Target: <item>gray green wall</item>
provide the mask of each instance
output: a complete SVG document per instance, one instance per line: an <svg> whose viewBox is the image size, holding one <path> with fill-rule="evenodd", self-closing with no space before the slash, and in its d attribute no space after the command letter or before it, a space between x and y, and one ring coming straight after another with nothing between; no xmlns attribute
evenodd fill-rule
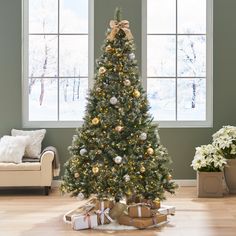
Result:
<svg viewBox="0 0 236 236"><path fill-rule="evenodd" d="M179 179L190 179L195 178L195 173L189 166L194 154L194 148L199 145L211 142L211 134L224 125L230 124L236 126L236 116L235 93L236 84L235 71L236 39L236 26L235 28L236 16L235 12L236 6L236 0L214 0L214 115L214 128L189 128L161 129L160 132L162 143L168 148L173 160L174 178ZM0 136L10 133L11 128L22 128L21 109L21 14L21 0L0 0ZM124 18L130 21L132 31L135 37L137 49L137 57L141 66L141 0L95 0L95 19L94 24L95 38L94 42L95 50L95 59L100 55L100 48L104 39L104 33L108 24L109 20L113 18L113 13L116 6L122 7ZM62 129L47 129L47 134L43 145L54 145L58 148L63 164L68 158L67 146L70 145L74 129Z"/></svg>

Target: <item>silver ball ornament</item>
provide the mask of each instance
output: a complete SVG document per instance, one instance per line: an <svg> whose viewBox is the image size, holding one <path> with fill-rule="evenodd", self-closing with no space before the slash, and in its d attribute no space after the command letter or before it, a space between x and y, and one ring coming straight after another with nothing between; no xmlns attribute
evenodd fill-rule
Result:
<svg viewBox="0 0 236 236"><path fill-rule="evenodd" d="M113 105L117 104L118 101L116 97L111 97L110 99L110 103Z"/></svg>
<svg viewBox="0 0 236 236"><path fill-rule="evenodd" d="M147 139L147 134L145 133L141 133L139 137L139 139L143 141Z"/></svg>
<svg viewBox="0 0 236 236"><path fill-rule="evenodd" d="M79 193L76 198L78 198L76 199L80 201L84 200L85 197L83 193Z"/></svg>
<svg viewBox="0 0 236 236"><path fill-rule="evenodd" d="M130 59L133 60L135 59L135 54L134 53L130 53L129 56Z"/></svg>
<svg viewBox="0 0 236 236"><path fill-rule="evenodd" d="M82 156L86 154L87 152L88 151L84 148L83 147L80 151L80 155Z"/></svg>
<svg viewBox="0 0 236 236"><path fill-rule="evenodd" d="M125 81L123 82L125 86L130 86L131 84L130 80L129 79L125 79L127 80L123 80Z"/></svg>
<svg viewBox="0 0 236 236"><path fill-rule="evenodd" d="M121 156L117 156L114 158L114 162L117 164L120 164L122 161L122 157Z"/></svg>

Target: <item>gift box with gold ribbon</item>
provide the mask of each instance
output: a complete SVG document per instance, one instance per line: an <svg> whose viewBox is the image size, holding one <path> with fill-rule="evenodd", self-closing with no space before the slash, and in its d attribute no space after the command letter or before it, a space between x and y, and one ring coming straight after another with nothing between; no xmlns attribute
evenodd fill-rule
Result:
<svg viewBox="0 0 236 236"><path fill-rule="evenodd" d="M150 206L144 203L137 203L139 204L129 205L128 208L128 215L132 218L147 218L152 216L152 212Z"/></svg>
<svg viewBox="0 0 236 236"><path fill-rule="evenodd" d="M159 224L167 221L167 216L165 215L157 214L153 216L148 218L133 218L127 215L123 215L118 218L118 220L119 224L124 225L133 226L138 228L139 229L143 229Z"/></svg>

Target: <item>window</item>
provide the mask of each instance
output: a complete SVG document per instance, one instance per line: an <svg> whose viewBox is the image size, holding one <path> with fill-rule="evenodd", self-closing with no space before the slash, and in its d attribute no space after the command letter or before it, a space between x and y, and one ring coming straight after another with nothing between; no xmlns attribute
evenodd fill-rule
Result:
<svg viewBox="0 0 236 236"><path fill-rule="evenodd" d="M147 16L147 21L143 26L144 43L143 48L144 61L143 72L143 77L148 79L145 82L154 120L158 121L162 127L208 127L212 125L212 51L213 44L212 35L212 22L213 0L144 0L143 14Z"/></svg>
<svg viewBox="0 0 236 236"><path fill-rule="evenodd" d="M89 24L91 16L90 12L92 8L92 0L23 0L23 16L24 14L23 35L23 118L25 128L26 127L73 127L82 120L86 102L86 96L89 85L89 67L92 66L89 58L94 58L91 54L93 49L92 45L89 46L89 37L91 37L89 30Z"/></svg>

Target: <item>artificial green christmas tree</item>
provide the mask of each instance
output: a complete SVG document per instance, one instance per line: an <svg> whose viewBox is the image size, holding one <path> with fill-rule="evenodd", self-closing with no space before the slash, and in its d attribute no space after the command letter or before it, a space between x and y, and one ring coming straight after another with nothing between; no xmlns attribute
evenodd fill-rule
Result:
<svg viewBox="0 0 236 236"><path fill-rule="evenodd" d="M135 57L135 48L132 34L129 28L129 22L125 20L120 20L120 11L116 10L115 19L110 22L110 27L107 32L107 37L104 45L102 49L103 53L97 61L97 66L94 85L93 89L89 93L87 106L83 126L77 129L76 134L73 138L72 144L69 148L71 157L65 165L65 173L63 178L62 191L70 193L75 196L83 197L87 198L94 194L100 199L108 197L112 197L116 199L120 199L134 194L138 197L153 200L157 198L161 200L165 198L164 193L167 191L174 194L175 184L171 179L171 171L169 165L171 161L166 149L161 145L157 129L157 125L153 124L151 115L148 112L150 108L148 104L146 93L142 87L141 79L139 76L139 71Z"/></svg>

